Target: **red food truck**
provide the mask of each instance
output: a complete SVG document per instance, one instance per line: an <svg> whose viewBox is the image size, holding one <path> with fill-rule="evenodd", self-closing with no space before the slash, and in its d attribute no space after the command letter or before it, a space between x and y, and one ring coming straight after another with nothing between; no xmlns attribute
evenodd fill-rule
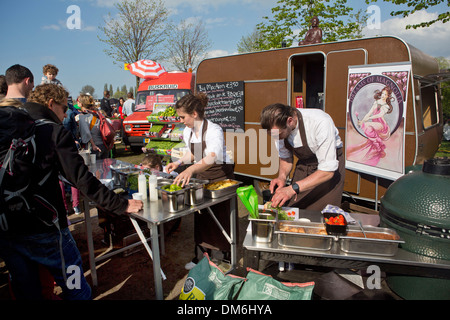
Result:
<svg viewBox="0 0 450 320"><path fill-rule="evenodd" d="M159 105L167 106L172 105L183 96L193 92L194 88L195 77L193 73L187 72L174 71L163 74L157 79L143 81L139 86L135 101L135 109L132 115L128 116L123 122L124 132L132 149L138 152L148 143L150 139L149 132L152 125L159 124L156 122L149 122L148 117L163 109L158 109Z"/></svg>

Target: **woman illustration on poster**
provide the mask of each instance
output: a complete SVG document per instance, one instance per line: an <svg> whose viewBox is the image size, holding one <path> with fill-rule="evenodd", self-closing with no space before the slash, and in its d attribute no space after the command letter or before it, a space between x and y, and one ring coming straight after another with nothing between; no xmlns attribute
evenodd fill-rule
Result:
<svg viewBox="0 0 450 320"><path fill-rule="evenodd" d="M367 150L363 158L363 162L368 165L376 166L380 160L386 156L385 150L386 146L384 142L390 138L391 130L384 117L387 114L391 113L393 109L391 102L394 98L392 95L392 91L389 86L385 86L381 91L379 90L375 91L374 102L368 113L365 115L363 119L358 121L358 125L363 131L367 139L364 143L354 146L349 146L346 153L350 154Z"/></svg>

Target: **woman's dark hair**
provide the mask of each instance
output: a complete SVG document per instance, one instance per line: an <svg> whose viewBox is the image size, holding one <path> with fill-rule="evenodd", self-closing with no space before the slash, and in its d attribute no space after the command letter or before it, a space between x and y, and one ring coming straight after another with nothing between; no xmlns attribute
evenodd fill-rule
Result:
<svg viewBox="0 0 450 320"><path fill-rule="evenodd" d="M393 108L391 102L392 101L396 99L393 97L392 96L393 91L392 90L389 86L385 86L382 90L376 90L374 95L374 99L376 100L380 99L383 91L386 91L388 96L386 100L387 105L388 103L389 109L387 112L388 114L392 112L393 110Z"/></svg>
<svg viewBox="0 0 450 320"><path fill-rule="evenodd" d="M182 108L186 113L190 115L196 111L200 119L203 119L205 110L208 103L208 97L206 93L200 92L194 95L192 94L184 95L181 99L177 101L175 107L177 110Z"/></svg>
<svg viewBox="0 0 450 320"><path fill-rule="evenodd" d="M277 103L266 106L263 110L260 117L260 122L263 129L270 130L276 125L280 130L286 128L287 124L287 119L294 116L295 109L293 107L279 103Z"/></svg>

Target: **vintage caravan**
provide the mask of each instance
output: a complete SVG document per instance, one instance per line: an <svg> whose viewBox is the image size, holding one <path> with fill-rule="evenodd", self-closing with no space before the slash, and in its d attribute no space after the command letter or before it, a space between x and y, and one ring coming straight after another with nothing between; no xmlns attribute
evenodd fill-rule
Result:
<svg viewBox="0 0 450 320"><path fill-rule="evenodd" d="M292 47L206 59L198 66L196 78L196 91L206 91L211 98L206 116L222 125L229 150L234 156L236 174L268 182L277 175L275 164L278 160L273 142L265 135L260 133L260 112L267 105L278 102L301 108L320 108L331 115L343 141L346 154L345 194L355 198L377 202L385 192L389 185L413 166L433 157L442 139L443 125L439 86L433 75L439 74L439 67L435 59L395 36L378 37ZM364 143L368 139L357 124L372 103L375 90L380 90L387 85L392 89L393 113L387 116L390 124L390 139L383 141L385 152L378 155L378 161L367 161L368 154L352 155L350 144Z"/></svg>

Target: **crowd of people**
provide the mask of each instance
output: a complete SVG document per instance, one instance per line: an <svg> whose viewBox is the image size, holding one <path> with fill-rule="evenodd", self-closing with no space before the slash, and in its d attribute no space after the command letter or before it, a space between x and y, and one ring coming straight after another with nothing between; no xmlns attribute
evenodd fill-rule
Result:
<svg viewBox="0 0 450 320"><path fill-rule="evenodd" d="M8 179L15 168L14 156L19 154L20 149L9 151L11 142L1 144L1 196L2 206L0 236L0 258L4 261L9 272L13 296L17 299L36 300L51 298L51 293L45 292L44 288L48 288L48 281L55 281L62 289L63 299L91 299L91 289L84 277L81 256L68 228L67 211L61 186L61 178L82 194L104 209L117 214L126 214L140 211L143 206L142 201L124 198L104 186L88 169L78 151L84 144L100 157L104 154L101 145L96 138L97 133L94 128L99 123L93 123L91 115L93 104L92 98L82 94L77 100L80 105L70 109L73 114L80 112L79 123L88 122L93 126L77 135L74 127L68 126L69 130L62 124L76 118L69 114L69 93L56 78L57 68L44 68L45 78L40 85L34 87L34 76L28 68L20 65L14 65L7 69L0 83L1 93L0 107L3 119L23 119L23 126L29 125L34 131L33 139L35 148L33 161L26 164L32 168L28 171L26 191L18 190L6 197L7 183L11 181L20 181L20 171L15 172L14 179ZM22 145L30 152L31 145L26 145L27 141L21 141ZM74 270L78 270L76 279L70 278ZM4 159L5 154L11 158ZM6 137L2 131L2 138Z"/></svg>
<svg viewBox="0 0 450 320"><path fill-rule="evenodd" d="M33 74L25 67L16 65L8 69L5 75L6 87L5 96L0 105L13 106L25 112L36 121L45 119L44 123L36 128L36 144L38 148L35 165L39 176L36 181L48 176L41 187L45 189L39 199L47 197L52 206L44 206L33 198L28 207L18 206L16 201L5 213L9 227L6 231L0 228L0 256L8 267L15 296L22 299L43 299L40 269L48 271L63 290L64 299L89 299L91 294L89 286L82 275L81 285L75 289L67 285L65 266L74 265L82 268L80 255L67 227L67 214L60 185L60 175L70 184L74 193L79 192L106 211L121 214L139 211L143 205L142 201L123 198L101 184L89 171L78 152L80 148L88 148L101 159L107 156L98 128L97 112L104 112L108 117L115 112L108 101L109 95L106 91L100 105L101 110L96 110L93 97L81 93L73 107L68 101L68 93L55 77L59 70L50 68L44 69L45 78L42 84L34 88ZM287 105L276 103L261 109L261 126L274 139L279 155L279 175L269 183L273 207L287 205L304 209L319 210L329 204L339 206L343 190L344 174L344 162L341 139L331 117L320 109L297 109ZM188 149L179 160L169 163L163 168L162 163L148 156L143 159L143 166L178 173L174 175L174 184L185 185L194 177L212 182L234 178L234 165L226 152L225 140L222 127L204 117L209 97L202 92L185 95L174 104L181 123L185 126L182 137ZM195 215L194 224L195 250L192 261L186 264L186 269L194 268L204 252L221 251L225 260L229 260L231 245L208 213ZM231 211L231 200L210 207L227 233L231 230L229 215ZM45 212L49 207L54 208L53 215L57 215L58 226L51 223L41 223L41 219L28 219L33 212ZM127 115L134 101L130 94L123 104L122 114ZM293 179L289 181L289 174L294 167ZM298 160L295 166L293 162L294 154ZM28 248L40 248L35 251ZM5 86L0 82L3 91Z"/></svg>

